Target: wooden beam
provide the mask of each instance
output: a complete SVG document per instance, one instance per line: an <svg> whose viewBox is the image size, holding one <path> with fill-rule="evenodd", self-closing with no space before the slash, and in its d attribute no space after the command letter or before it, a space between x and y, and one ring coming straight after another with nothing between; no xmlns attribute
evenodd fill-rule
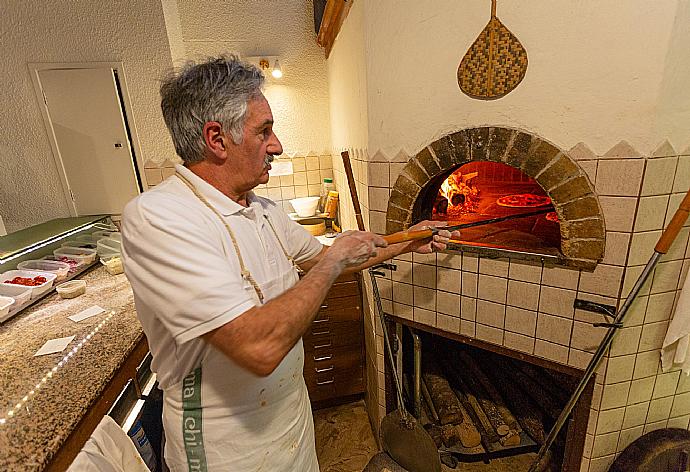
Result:
<svg viewBox="0 0 690 472"><path fill-rule="evenodd" d="M317 44L325 49L326 57L328 58L336 38L344 21L348 14L354 0L328 0L324 10L324 12L317 37Z"/></svg>

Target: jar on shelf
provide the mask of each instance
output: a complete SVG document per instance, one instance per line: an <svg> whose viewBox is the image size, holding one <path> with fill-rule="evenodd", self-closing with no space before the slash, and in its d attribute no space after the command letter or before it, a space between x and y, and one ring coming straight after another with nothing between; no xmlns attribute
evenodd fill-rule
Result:
<svg viewBox="0 0 690 472"><path fill-rule="evenodd" d="M327 218L335 218L337 214L338 206L339 195L337 191L332 190L328 192L328 196L326 201L324 213L327 214Z"/></svg>
<svg viewBox="0 0 690 472"><path fill-rule="evenodd" d="M320 198L318 206L318 213L325 213L326 203L329 192L335 189L332 178L324 178L321 185L320 194Z"/></svg>

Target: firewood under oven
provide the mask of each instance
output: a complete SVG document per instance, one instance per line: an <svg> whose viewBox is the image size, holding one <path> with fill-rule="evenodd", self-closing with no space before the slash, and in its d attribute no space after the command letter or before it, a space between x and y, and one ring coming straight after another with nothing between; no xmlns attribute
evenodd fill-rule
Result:
<svg viewBox="0 0 690 472"><path fill-rule="evenodd" d="M475 384L474 388L478 391L483 388L481 403L490 418L497 417L491 424L497 424L500 429L505 425L506 430L499 431L497 427L497 432L502 435L501 444L505 446L512 446L519 445L521 441L519 435L522 430L516 419L506 405L503 399L476 362L468 353L461 351L458 354L458 358L469 374L467 378L472 379L469 384Z"/></svg>
<svg viewBox="0 0 690 472"><path fill-rule="evenodd" d="M546 394L554 398L561 407L566 404L570 396L567 392L560 387L560 385L553 381L552 377L547 374L546 375L544 370L523 362L512 362L512 364L533 379L538 384L539 384Z"/></svg>
<svg viewBox="0 0 690 472"><path fill-rule="evenodd" d="M497 432L496 427L483 408L474 391L471 389L463 375L455 368L455 362L450 358L444 355L442 358L445 371L451 379L453 384L458 388L455 391L459 398L468 405L467 410L473 414L476 426L485 441L482 441L487 445L500 442L501 435Z"/></svg>
<svg viewBox="0 0 690 472"><path fill-rule="evenodd" d="M440 426L440 438L447 447L451 447L459 443L466 448L471 448L481 445L481 436L461 402L452 389L435 362L426 360L423 371L422 380L422 392L429 397L428 402L431 409L435 410Z"/></svg>
<svg viewBox="0 0 690 472"><path fill-rule="evenodd" d="M555 400L544 393L539 384L521 370L515 368L513 363L496 356L493 361L503 374L507 376L510 382L528 395L537 404L542 408L545 413L549 416L551 420L555 421L559 416L561 409Z"/></svg>
<svg viewBox="0 0 690 472"><path fill-rule="evenodd" d="M500 372L496 369L492 369L484 363L481 364L485 371L489 376L493 384L500 392L515 413L517 419L521 426L533 440L541 446L544 442L546 435L544 424L544 415L537 405L525 394L502 372Z"/></svg>

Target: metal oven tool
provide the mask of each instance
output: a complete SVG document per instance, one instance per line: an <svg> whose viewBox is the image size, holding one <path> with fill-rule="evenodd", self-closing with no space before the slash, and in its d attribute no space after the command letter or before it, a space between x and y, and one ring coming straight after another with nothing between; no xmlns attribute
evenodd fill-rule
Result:
<svg viewBox="0 0 690 472"><path fill-rule="evenodd" d="M390 244L423 239L431 237L441 230L453 231L473 227L487 225L500 222L540 215L554 211L553 207L550 206L547 208L535 211L495 218L479 221L451 226L442 226L423 230L403 231L384 236L382 237Z"/></svg>
<svg viewBox="0 0 690 472"><path fill-rule="evenodd" d="M382 420L380 429L383 448L398 464L411 472L441 472L441 464L438 450L433 440L419 422L406 410L402 394L402 385L397 370L386 326L384 314L377 283L376 277L386 275L372 267L369 271L372 283L373 294L382 328L385 348L395 382L395 389L397 394L398 408L385 416ZM377 267L387 268L387 265L383 264Z"/></svg>
<svg viewBox="0 0 690 472"><path fill-rule="evenodd" d="M649 260L612 323L607 323L608 330L586 369L577 387L555 423L528 472L536 472L544 470L546 454L578 401L587 384L595 372L606 352L609 348L617 331L622 325L631 305L661 257L666 254L687 219L690 209L690 191L689 189L668 226L663 232L654 249L654 253Z"/></svg>

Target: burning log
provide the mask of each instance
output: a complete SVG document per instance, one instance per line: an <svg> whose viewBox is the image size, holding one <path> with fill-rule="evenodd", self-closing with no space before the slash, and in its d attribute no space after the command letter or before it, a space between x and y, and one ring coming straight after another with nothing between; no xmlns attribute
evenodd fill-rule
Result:
<svg viewBox="0 0 690 472"><path fill-rule="evenodd" d="M527 432L532 439L540 445L544 444L546 433L544 427L544 421L543 414L535 404L507 377L498 372L487 368L486 371L490 373L491 379L493 383L503 396L516 414L516 418L523 430Z"/></svg>
<svg viewBox="0 0 690 472"><path fill-rule="evenodd" d="M482 388L484 394L480 396L480 401L489 418L499 434L502 435L501 442L504 446L512 446L519 445L521 441L519 435L521 428L517 420L505 404L501 396L473 358L467 352L459 351L457 355L460 361L470 375L468 376L470 385L475 384L476 389Z"/></svg>

